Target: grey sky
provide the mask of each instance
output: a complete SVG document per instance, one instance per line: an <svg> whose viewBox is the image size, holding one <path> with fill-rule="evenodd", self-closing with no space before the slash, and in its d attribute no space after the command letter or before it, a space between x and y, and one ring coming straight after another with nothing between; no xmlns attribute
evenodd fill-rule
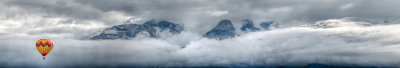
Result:
<svg viewBox="0 0 400 68"><path fill-rule="evenodd" d="M19 20L29 18L32 16L39 16L39 19L54 18L61 18L62 20L50 23L60 23L70 25L73 21L76 24L88 24L88 21L94 21L98 24L104 26L98 26L98 31L107 27L124 23L127 20L131 18L135 19L134 23L142 23L150 19L165 20L170 20L185 25L185 31L192 31L200 34L204 33L216 25L216 23L222 19L229 19L233 21L235 27L239 27L241 24L243 19L250 19L255 20L256 24L265 21L274 21L280 25L285 26L295 26L307 24L311 24L317 21L335 18L351 17L371 19L377 19L374 22L380 23L386 20L397 20L400 16L400 8L396 8L400 2L396 0L319 0L254 0L180 0L103 0L1 0L1 10L0 15L1 19L15 19ZM85 37L75 37L82 39L90 34L85 34ZM206 28L204 29L196 29L198 28ZM46 32L52 32L51 31L44 31Z"/></svg>

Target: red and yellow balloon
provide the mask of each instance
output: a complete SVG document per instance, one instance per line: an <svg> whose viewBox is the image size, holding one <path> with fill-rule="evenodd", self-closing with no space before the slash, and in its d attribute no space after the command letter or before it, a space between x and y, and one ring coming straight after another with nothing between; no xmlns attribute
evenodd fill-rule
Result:
<svg viewBox="0 0 400 68"><path fill-rule="evenodd" d="M36 44L36 48L43 57L43 60L45 60L45 56L51 51L54 46L54 42L52 40L48 39L41 39L37 41Z"/></svg>

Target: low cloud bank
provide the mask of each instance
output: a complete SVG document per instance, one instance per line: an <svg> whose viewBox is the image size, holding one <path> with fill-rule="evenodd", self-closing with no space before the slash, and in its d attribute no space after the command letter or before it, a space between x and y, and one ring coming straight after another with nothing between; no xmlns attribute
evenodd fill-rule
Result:
<svg viewBox="0 0 400 68"><path fill-rule="evenodd" d="M361 22L344 19L328 19L330 20L319 21L315 24L302 26L282 28L278 28L267 31L262 31L247 33L234 38L223 40L217 40L204 38L196 33L185 31L180 34L169 37L163 37L159 39L146 38L127 40L83 40L59 38L52 39L55 43L55 47L46 58L45 62L41 59L41 55L35 49L34 44L41 36L36 37L34 36L30 37L17 35L5 35L1 36L0 47L0 59L0 66L9 67L50 67L54 66L58 67L71 66L109 66L107 67L121 66L209 66L279 66L283 65L288 66L303 66L312 63L318 63L334 65L380 66L392 66L397 67L400 62L400 38L399 34L400 24L374 25L369 25L368 22Z"/></svg>

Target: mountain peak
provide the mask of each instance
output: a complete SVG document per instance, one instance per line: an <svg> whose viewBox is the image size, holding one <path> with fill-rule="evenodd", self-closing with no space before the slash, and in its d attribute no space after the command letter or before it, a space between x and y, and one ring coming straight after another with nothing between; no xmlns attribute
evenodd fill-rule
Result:
<svg viewBox="0 0 400 68"><path fill-rule="evenodd" d="M225 39L233 37L235 37L236 33L235 34L235 29L232 24L230 20L221 20L216 27L211 30L212 31L207 32L204 36L210 38L221 39Z"/></svg>
<svg viewBox="0 0 400 68"><path fill-rule="evenodd" d="M269 30L270 29L270 25L275 22L271 21L269 22L264 22L260 23L260 26L266 30Z"/></svg>
<svg viewBox="0 0 400 68"><path fill-rule="evenodd" d="M255 27L253 21L249 19L246 19L242 21L244 22L241 28L241 31L257 31L261 29Z"/></svg>

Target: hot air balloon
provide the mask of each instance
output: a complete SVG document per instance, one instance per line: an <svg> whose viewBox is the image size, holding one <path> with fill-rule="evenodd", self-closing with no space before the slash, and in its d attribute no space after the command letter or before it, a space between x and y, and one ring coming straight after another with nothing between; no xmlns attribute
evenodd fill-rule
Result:
<svg viewBox="0 0 400 68"><path fill-rule="evenodd" d="M54 42L52 40L48 39L41 39L36 42L36 47L39 52L39 54L40 52L43 57L43 60L45 60L45 56L51 51L54 46Z"/></svg>

